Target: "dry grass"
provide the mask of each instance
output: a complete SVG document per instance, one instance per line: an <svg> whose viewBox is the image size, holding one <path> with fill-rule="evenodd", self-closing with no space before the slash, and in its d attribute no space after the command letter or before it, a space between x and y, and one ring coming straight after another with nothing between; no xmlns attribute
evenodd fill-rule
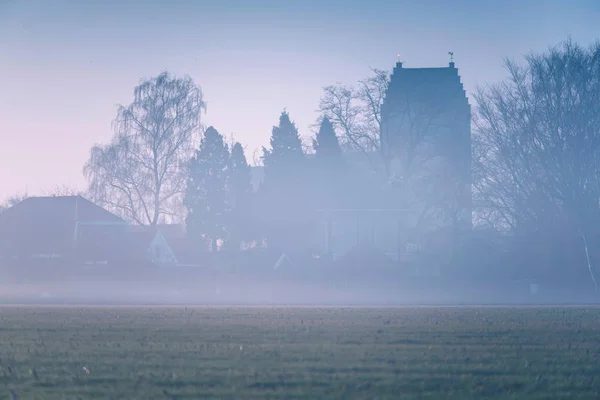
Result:
<svg viewBox="0 0 600 400"><path fill-rule="evenodd" d="M216 398L263 399L267 398L324 399L549 399L600 399L600 309L564 308L203 308L148 308L0 307L0 399L183 399Z"/></svg>

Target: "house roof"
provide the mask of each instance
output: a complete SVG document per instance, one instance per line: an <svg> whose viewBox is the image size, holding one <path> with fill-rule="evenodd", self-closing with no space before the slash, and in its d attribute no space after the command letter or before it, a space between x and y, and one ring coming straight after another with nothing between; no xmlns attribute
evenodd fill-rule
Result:
<svg viewBox="0 0 600 400"><path fill-rule="evenodd" d="M0 225L28 221L35 221L39 222L56 220L69 221L104 222L125 223L122 219L81 196L51 196L47 197L30 197L20 202L14 206L6 210L0 214Z"/></svg>
<svg viewBox="0 0 600 400"><path fill-rule="evenodd" d="M6 210L0 214L0 244L4 249L11 248L16 251L54 253L62 253L72 248L77 223L100 223L116 225L125 225L125 221L88 200L80 196L55 196L51 197L31 197Z"/></svg>

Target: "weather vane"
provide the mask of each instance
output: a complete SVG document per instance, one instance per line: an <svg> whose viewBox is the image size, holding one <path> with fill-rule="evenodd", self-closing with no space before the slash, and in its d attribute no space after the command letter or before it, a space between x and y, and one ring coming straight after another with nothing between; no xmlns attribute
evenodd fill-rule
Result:
<svg viewBox="0 0 600 400"><path fill-rule="evenodd" d="M454 52L448 52L448 53L450 57L450 62L454 62Z"/></svg>

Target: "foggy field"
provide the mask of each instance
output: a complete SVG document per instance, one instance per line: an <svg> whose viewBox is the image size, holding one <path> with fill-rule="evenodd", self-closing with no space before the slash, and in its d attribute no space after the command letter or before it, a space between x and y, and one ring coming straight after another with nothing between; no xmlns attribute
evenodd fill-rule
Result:
<svg viewBox="0 0 600 400"><path fill-rule="evenodd" d="M600 308L460 308L456 307L368 308L120 307L25 307L0 307L0 399L108 398L117 399L279 398L312 399L437 399L502 398L541 399L556 398L585 399L600 398L600 338Z"/></svg>

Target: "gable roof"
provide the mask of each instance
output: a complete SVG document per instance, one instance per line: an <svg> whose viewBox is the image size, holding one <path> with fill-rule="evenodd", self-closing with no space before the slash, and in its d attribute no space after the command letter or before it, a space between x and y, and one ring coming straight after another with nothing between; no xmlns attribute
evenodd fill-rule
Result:
<svg viewBox="0 0 600 400"><path fill-rule="evenodd" d="M72 248L77 223L91 222L124 225L125 221L88 200L80 196L57 196L55 197L31 197L6 210L0 214L0 247L20 252L33 253L63 253Z"/></svg>
<svg viewBox="0 0 600 400"><path fill-rule="evenodd" d="M0 225L18 221L22 222L26 220L31 221L66 220L73 221L125 223L124 220L81 196L52 196L48 197L30 197L9 208L0 214Z"/></svg>

